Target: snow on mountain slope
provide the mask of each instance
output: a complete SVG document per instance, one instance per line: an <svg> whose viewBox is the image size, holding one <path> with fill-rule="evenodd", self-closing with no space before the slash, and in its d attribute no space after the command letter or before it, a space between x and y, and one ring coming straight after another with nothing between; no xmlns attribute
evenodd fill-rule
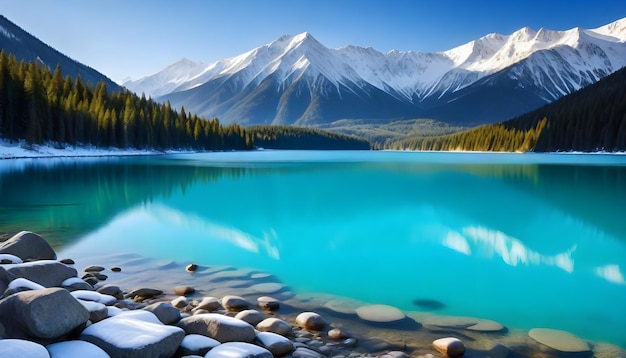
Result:
<svg viewBox="0 0 626 358"><path fill-rule="evenodd" d="M300 101L307 96L301 91L308 91L311 102L322 88L327 98L330 91L335 91L339 99L343 98L342 91L347 91L356 96L367 96L374 88L402 103L421 108L439 101L451 101L456 93L471 86L473 92L480 89L472 84L506 69L510 78L518 81L518 87L533 88L533 95L547 102L600 79L626 65L626 18L604 26L588 30L577 28L563 31L523 28L509 35L490 34L452 49L436 53L390 51L382 53L372 48L346 46L336 49L326 48L308 33L291 36L283 36L273 42L235 57L224 59L208 65L183 59L156 74L137 81L125 82L125 86L133 91L157 97L184 91L192 98L196 108L215 111L198 114L224 116L231 106L224 98L248 88L247 93L254 93L255 99L238 97L240 101L250 102L260 101L263 96L254 88L258 86L280 92L293 91L296 82ZM185 95L177 95L178 104L186 105ZM319 113L327 113L331 109L318 108ZM324 82L324 86L316 86L320 79ZM286 101L289 96L281 99L279 103Z"/></svg>

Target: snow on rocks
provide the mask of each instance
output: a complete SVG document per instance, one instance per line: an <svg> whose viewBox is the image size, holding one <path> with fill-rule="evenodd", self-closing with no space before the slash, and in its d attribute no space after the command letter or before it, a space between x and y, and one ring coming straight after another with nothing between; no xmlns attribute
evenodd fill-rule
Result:
<svg viewBox="0 0 626 358"><path fill-rule="evenodd" d="M35 290L44 289L45 287L27 279L23 278L18 278L13 280L9 283L8 288L9 289L16 291L16 292L26 290Z"/></svg>
<svg viewBox="0 0 626 358"><path fill-rule="evenodd" d="M158 302L144 307L144 310L148 311L152 313L164 324L174 324L180 320L181 316L180 312L177 308L170 304L165 302Z"/></svg>
<svg viewBox="0 0 626 358"><path fill-rule="evenodd" d="M80 340L73 340L71 341L67 341L51 344L45 347L50 355L50 358L82 358L86 357L93 358L110 358L109 354L94 344Z"/></svg>
<svg viewBox="0 0 626 358"><path fill-rule="evenodd" d="M24 278L37 283L45 287L60 287L64 281L69 278L76 277L77 273L75 269L53 260L38 260L40 261L35 261L18 264L12 264L2 265L6 272L16 278Z"/></svg>
<svg viewBox="0 0 626 358"><path fill-rule="evenodd" d="M208 313L204 314L198 314L184 318L178 322L177 326L182 328L186 334L201 334L215 339L222 343L227 342L249 342L253 341L256 335L253 327L248 323L238 319L214 313Z"/></svg>
<svg viewBox="0 0 626 358"><path fill-rule="evenodd" d="M17 256L10 254L9 254L3 253L5 254L0 254L0 263L5 264L16 264L23 263L23 260Z"/></svg>
<svg viewBox="0 0 626 358"><path fill-rule="evenodd" d="M91 325L84 330L80 335L80 339L94 344L102 349L112 357L126 357L130 358L151 357L171 357L178 348L185 335L184 331L178 327L152 323L136 319L127 315L118 315Z"/></svg>
<svg viewBox="0 0 626 358"><path fill-rule="evenodd" d="M75 298L87 301L92 301L100 303L106 305L112 305L117 302L116 298L112 296L99 293L99 292L84 290L77 290L70 293Z"/></svg>
<svg viewBox="0 0 626 358"><path fill-rule="evenodd" d="M182 356L193 355L197 355L204 356L208 351L217 346L220 345L220 342L212 338L197 334L189 334L184 337L176 354Z"/></svg>
<svg viewBox="0 0 626 358"><path fill-rule="evenodd" d="M252 344L239 342L231 342L222 344L210 350L205 356L205 358L222 358L226 357L233 358L273 358L272 353L266 349Z"/></svg>
<svg viewBox="0 0 626 358"><path fill-rule="evenodd" d="M37 343L26 340L18 339L2 339L0 342L0 357L17 357L40 358L50 358L49 354L45 347Z"/></svg>

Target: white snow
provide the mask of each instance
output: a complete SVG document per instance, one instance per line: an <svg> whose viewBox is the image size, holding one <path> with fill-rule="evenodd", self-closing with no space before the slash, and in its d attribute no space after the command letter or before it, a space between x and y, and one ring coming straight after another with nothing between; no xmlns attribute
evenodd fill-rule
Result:
<svg viewBox="0 0 626 358"><path fill-rule="evenodd" d="M36 290L45 289L45 287L39 284L24 278L18 278L13 280L9 283L8 288L11 289L16 290L20 288L26 288L32 290Z"/></svg>
<svg viewBox="0 0 626 358"><path fill-rule="evenodd" d="M61 286L63 287L67 287L72 285L75 284L84 284L85 282L85 281L77 277L70 277L62 282Z"/></svg>
<svg viewBox="0 0 626 358"><path fill-rule="evenodd" d="M601 277L610 282L619 284L626 285L626 281L620 269L619 265L615 264L607 265L595 268L594 270L595 274Z"/></svg>
<svg viewBox="0 0 626 358"><path fill-rule="evenodd" d="M50 356L47 351L45 347L39 344L30 341L18 339L0 339L0 357L17 357L40 358L49 358Z"/></svg>
<svg viewBox="0 0 626 358"><path fill-rule="evenodd" d="M218 346L220 342L212 338L198 334L190 334L185 336L180 346L185 348L191 351L198 351L204 348L212 348Z"/></svg>
<svg viewBox="0 0 626 358"><path fill-rule="evenodd" d="M103 304L98 302L85 300L79 299L76 300L88 311L91 312L95 312L106 309L106 306Z"/></svg>
<svg viewBox="0 0 626 358"><path fill-rule="evenodd" d="M124 349L138 349L161 341L178 332L184 332L181 328L152 323L130 318L125 318L121 315L112 317L91 325L82 332L81 337L88 336L98 337L112 345Z"/></svg>
<svg viewBox="0 0 626 358"><path fill-rule="evenodd" d="M77 299L96 302L101 303L107 305L111 305L118 301L115 297L108 295L102 294L98 292L94 291L82 290L71 291L72 296Z"/></svg>
<svg viewBox="0 0 626 358"><path fill-rule="evenodd" d="M6 139L0 138L0 159L30 158L47 157L86 157L109 156L151 155L158 154L162 154L162 152L151 150L126 149L110 148L107 149L92 147L70 146L68 145L63 148L55 148L54 144L34 145L30 146L23 140L12 143Z"/></svg>
<svg viewBox="0 0 626 358"><path fill-rule="evenodd" d="M19 39L12 33L2 26L0 26L0 34L1 34L10 39L14 39L19 41Z"/></svg>
<svg viewBox="0 0 626 358"><path fill-rule="evenodd" d="M94 344L80 340L59 342L46 346L51 358L82 358L86 357L93 358L110 358L110 356L103 350Z"/></svg>
<svg viewBox="0 0 626 358"><path fill-rule="evenodd" d="M5 260L12 261L10 262L16 264L23 263L23 260L20 258L14 255L10 254L0 254L0 261Z"/></svg>
<svg viewBox="0 0 626 358"><path fill-rule="evenodd" d="M370 47L346 46L336 49L326 48L307 32L293 36L284 35L272 43L254 49L238 56L224 59L207 65L184 59L151 76L125 83L130 90L155 96L193 88L209 81L224 80L236 75L240 89L259 83L271 75L285 88L296 79L306 76L313 78L321 74L336 86L345 85L351 88L368 84L410 103L416 95L420 101L429 96L441 97L445 93L457 91L489 75L532 57L542 51L552 51L562 57L567 57L572 65L565 74L556 73L554 69L562 68L562 63L551 61L546 62L538 61L528 64L533 74L552 72L560 78L549 85L554 98L597 80L586 78L581 82L578 74L597 73L611 73L626 65L626 18L598 28L587 30L576 28L565 31L555 31L541 28L537 31L526 27L509 35L489 34L447 51L431 53L393 51L382 53Z"/></svg>
<svg viewBox="0 0 626 358"><path fill-rule="evenodd" d="M107 320L133 320L160 325L164 325L156 316L156 315L151 312L143 310L131 310L127 311L124 311L116 314L112 317Z"/></svg>
<svg viewBox="0 0 626 358"><path fill-rule="evenodd" d="M274 356L267 350L261 347L249 343L237 342L231 342L227 343L224 343L210 350L205 356L205 358L222 358L227 357L232 358L236 358L257 357L262 358L266 357L270 358Z"/></svg>

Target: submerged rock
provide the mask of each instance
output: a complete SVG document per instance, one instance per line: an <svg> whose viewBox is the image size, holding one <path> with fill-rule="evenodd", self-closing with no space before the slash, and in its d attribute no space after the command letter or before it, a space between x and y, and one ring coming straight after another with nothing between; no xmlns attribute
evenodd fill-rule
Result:
<svg viewBox="0 0 626 358"><path fill-rule="evenodd" d="M415 299L414 301L413 299L413 304L421 308L421 309L430 310L437 310L445 308L446 306L445 304L439 301L432 299Z"/></svg>
<svg viewBox="0 0 626 358"><path fill-rule="evenodd" d="M407 317L403 312L396 308L392 306L379 304L375 305L362 306L356 309L356 312L359 318L367 321L381 323L386 323L398 321L402 320Z"/></svg>
<svg viewBox="0 0 626 358"><path fill-rule="evenodd" d="M590 347L588 343L571 333L565 331L543 328L536 328L529 331L528 335L536 341L561 352L567 352L571 353L580 352L585 352L590 351Z"/></svg>

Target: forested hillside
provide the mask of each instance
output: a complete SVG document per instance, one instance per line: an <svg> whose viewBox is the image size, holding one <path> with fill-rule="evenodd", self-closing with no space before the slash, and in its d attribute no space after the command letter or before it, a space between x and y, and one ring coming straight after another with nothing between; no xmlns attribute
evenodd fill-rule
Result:
<svg viewBox="0 0 626 358"><path fill-rule="evenodd" d="M404 150L439 150L444 151L455 150L478 151L535 151L540 152L563 151L626 151L626 67L595 83L532 112L502 123L483 126L455 134L430 138L412 138L392 143L388 148Z"/></svg>
<svg viewBox="0 0 626 358"><path fill-rule="evenodd" d="M370 145L368 141L354 136L346 135L310 128L287 126L253 126L246 129L253 137L256 146L269 149L294 149L357 150L370 149Z"/></svg>

